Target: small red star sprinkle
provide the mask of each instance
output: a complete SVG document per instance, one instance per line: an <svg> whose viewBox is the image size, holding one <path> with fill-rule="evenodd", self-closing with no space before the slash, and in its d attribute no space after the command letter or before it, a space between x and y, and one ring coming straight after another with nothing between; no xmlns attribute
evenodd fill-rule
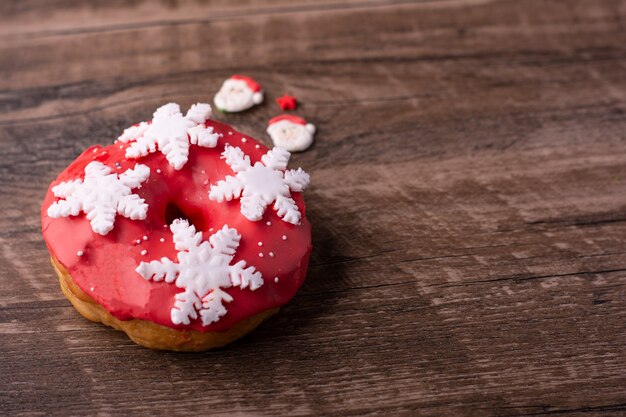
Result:
<svg viewBox="0 0 626 417"><path fill-rule="evenodd" d="M284 110L295 110L297 106L297 102L295 97L286 94L281 97L277 98L277 102L281 109Z"/></svg>

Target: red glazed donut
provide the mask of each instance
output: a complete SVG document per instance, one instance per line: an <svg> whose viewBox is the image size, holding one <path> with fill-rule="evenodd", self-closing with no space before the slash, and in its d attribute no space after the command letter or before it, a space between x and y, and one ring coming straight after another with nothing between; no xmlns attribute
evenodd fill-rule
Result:
<svg viewBox="0 0 626 417"><path fill-rule="evenodd" d="M269 149L249 136L236 131L229 126L209 119L210 106L202 104L194 105L184 117L178 106L171 103L156 110L152 122L131 126L112 146L88 148L53 181L42 205L42 232L65 294L82 315L125 331L136 343L153 348L176 350L204 350L224 345L250 331L292 298L305 279L311 248L311 227L306 217L302 193L310 178L301 170L286 169L290 153L279 148Z"/></svg>

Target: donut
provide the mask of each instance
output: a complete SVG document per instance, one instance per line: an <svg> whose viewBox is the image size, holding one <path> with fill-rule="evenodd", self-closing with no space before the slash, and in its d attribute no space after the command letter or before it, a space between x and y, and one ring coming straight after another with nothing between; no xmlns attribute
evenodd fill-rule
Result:
<svg viewBox="0 0 626 417"><path fill-rule="evenodd" d="M293 297L305 279L311 250L311 225L307 219L302 191L309 185L309 176L301 169L288 169L289 152L281 148L268 148L253 138L211 118L211 107L207 104L195 104L184 116L177 104L169 103L157 109L152 120L129 127L111 146L91 146L80 155L51 183L42 205L42 232L63 292L78 312L88 319L123 331L135 342L148 348L181 351L201 351L223 346L249 333Z"/></svg>

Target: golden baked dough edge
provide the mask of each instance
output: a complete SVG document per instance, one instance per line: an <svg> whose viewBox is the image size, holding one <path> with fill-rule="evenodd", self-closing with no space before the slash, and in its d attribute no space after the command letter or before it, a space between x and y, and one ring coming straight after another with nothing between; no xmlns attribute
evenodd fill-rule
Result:
<svg viewBox="0 0 626 417"><path fill-rule="evenodd" d="M242 337L253 330L265 320L277 312L279 308L269 309L241 321L226 331L220 332L201 332L193 330L178 330L140 319L120 320L113 316L87 294L78 287L71 277L69 273L55 258L51 257L52 264L59 278L61 289L66 297L80 314L91 321L99 322L125 332L131 340L138 344L152 349L193 352L204 351L224 346Z"/></svg>

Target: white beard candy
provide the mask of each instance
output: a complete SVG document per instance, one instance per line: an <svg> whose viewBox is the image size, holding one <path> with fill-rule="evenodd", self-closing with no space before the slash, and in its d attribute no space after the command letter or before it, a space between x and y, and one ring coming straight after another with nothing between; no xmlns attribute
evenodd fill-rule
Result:
<svg viewBox="0 0 626 417"><path fill-rule="evenodd" d="M285 149L290 152L294 152L303 151L310 147L313 142L314 136L316 129L314 125L297 116L287 115L281 115L270 119L268 126L267 131L276 147L280 147Z"/></svg>
<svg viewBox="0 0 626 417"><path fill-rule="evenodd" d="M220 111L227 112L240 112L248 109L263 102L263 93L259 84L249 77L238 75L232 75L229 79L225 80L222 86L215 96L214 101L216 106Z"/></svg>

